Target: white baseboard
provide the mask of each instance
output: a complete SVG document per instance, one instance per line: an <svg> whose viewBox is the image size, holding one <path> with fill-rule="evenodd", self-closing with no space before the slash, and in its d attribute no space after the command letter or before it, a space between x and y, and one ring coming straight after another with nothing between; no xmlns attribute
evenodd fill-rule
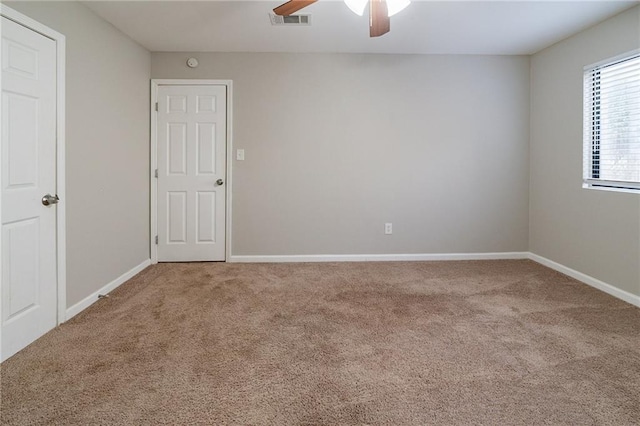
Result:
<svg viewBox="0 0 640 426"><path fill-rule="evenodd" d="M442 254L371 254L349 255L264 255L251 256L233 255L228 259L229 262L240 263L276 263L299 262L361 262L384 261L437 261L460 260L485 260L508 259L528 259L529 252L498 252L496 253L464 253Z"/></svg>
<svg viewBox="0 0 640 426"><path fill-rule="evenodd" d="M100 289L66 310L66 320L70 319L94 303L99 300L98 295L103 294L107 294L112 291L131 278L143 270L151 264L150 258L141 263L104 286Z"/></svg>
<svg viewBox="0 0 640 426"><path fill-rule="evenodd" d="M530 252L497 252L493 253L462 253L440 254L373 254L351 255L253 255L246 256L240 255L233 255L226 261L234 263L266 263L311 262L361 262L384 261L438 261L461 260L487 260L510 259L529 259L562 273L609 294L633 305L640 307L640 296L625 291L585 274Z"/></svg>
<svg viewBox="0 0 640 426"><path fill-rule="evenodd" d="M375 254L353 255L298 255L266 256L230 256L227 262L242 263L330 262L361 262L384 261L438 261L461 260L488 260L511 259L529 259L569 276L635 306L640 307L640 296L625 291L585 274L543 257L530 252L498 252L494 253L463 253L441 254ZM99 294L107 294L152 264L149 258L100 289L66 310L66 320L70 319L97 301Z"/></svg>
<svg viewBox="0 0 640 426"><path fill-rule="evenodd" d="M529 259L569 276L586 284L611 295L635 306L640 307L640 296L630 293L585 274L558 263L533 253L529 253Z"/></svg>

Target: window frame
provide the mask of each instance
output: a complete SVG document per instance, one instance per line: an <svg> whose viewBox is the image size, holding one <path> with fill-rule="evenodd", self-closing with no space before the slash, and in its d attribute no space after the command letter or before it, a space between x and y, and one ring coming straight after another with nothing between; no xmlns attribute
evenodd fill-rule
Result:
<svg viewBox="0 0 640 426"><path fill-rule="evenodd" d="M591 76L595 71L599 76L602 69L630 60L640 60L640 48L615 56L583 67L583 172L582 187L586 189L591 189L624 192L640 193L640 179L637 181L623 181L602 179L599 177L600 165L597 166L598 173L598 177L593 177L592 173L594 169L593 160L594 155L600 156L600 145L601 141L600 137L599 114L600 106L593 106L591 100L599 96L600 85L591 84L591 88L586 87L591 79ZM598 110L598 120L595 125L593 117L596 113ZM589 90L590 96L586 98ZM594 92L599 92L595 96Z"/></svg>

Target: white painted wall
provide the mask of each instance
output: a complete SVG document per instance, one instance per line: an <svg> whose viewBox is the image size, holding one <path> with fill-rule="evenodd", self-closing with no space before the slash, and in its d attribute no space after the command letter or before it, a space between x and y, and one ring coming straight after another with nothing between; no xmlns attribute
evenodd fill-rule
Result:
<svg viewBox="0 0 640 426"><path fill-rule="evenodd" d="M583 67L640 47L640 7L636 7L533 55L531 61L531 140L530 163L531 173L530 196L530 250L534 253L598 279L635 295L640 295L640 196L636 194L609 192L581 188L582 172L582 101Z"/></svg>
<svg viewBox="0 0 640 426"><path fill-rule="evenodd" d="M67 44L66 77L66 100L67 258L67 306L72 306L149 258L149 178L149 97L150 53L78 2L4 2L9 6L65 35Z"/></svg>
<svg viewBox="0 0 640 426"><path fill-rule="evenodd" d="M234 83L234 147L245 149L246 161L233 161L233 255L453 253L527 251L528 242L529 57L319 54L201 53L152 53L152 78L232 79ZM191 55L199 59L201 66L192 70L184 64ZM384 235L384 222L393 222L393 235Z"/></svg>

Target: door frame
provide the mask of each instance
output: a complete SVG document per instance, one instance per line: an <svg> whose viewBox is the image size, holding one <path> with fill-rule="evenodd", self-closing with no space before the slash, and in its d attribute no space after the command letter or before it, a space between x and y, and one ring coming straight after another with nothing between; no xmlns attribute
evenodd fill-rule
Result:
<svg viewBox="0 0 640 426"><path fill-rule="evenodd" d="M158 235L157 222L157 179L154 173L158 166L157 159L157 113L155 106L158 101L158 89L162 86L201 86L214 85L226 87L226 173L225 180L226 184L225 197L226 201L225 222L225 261L229 261L231 255L232 209L232 153L233 149L232 114L232 80L198 79L151 79L150 119L151 123L150 162L150 236L149 240L151 264L158 264L158 247L154 239Z"/></svg>
<svg viewBox="0 0 640 426"><path fill-rule="evenodd" d="M56 46L56 187L56 192L61 201L56 205L56 225L57 307L57 326L66 321L66 212L65 155L65 74L66 40L64 35L5 5L0 3L0 15L50 39L54 41ZM0 224L2 211L0 198ZM0 259L2 254L2 248L0 243ZM2 309L0 303L0 319ZM2 272L0 263L0 278Z"/></svg>

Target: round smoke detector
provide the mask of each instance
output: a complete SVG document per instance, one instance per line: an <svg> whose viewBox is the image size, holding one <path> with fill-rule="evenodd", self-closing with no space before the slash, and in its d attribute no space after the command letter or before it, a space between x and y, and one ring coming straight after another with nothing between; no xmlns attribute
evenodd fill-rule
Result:
<svg viewBox="0 0 640 426"><path fill-rule="evenodd" d="M189 58L187 61L187 66L191 68L196 68L198 65L199 64L197 59L195 58Z"/></svg>

